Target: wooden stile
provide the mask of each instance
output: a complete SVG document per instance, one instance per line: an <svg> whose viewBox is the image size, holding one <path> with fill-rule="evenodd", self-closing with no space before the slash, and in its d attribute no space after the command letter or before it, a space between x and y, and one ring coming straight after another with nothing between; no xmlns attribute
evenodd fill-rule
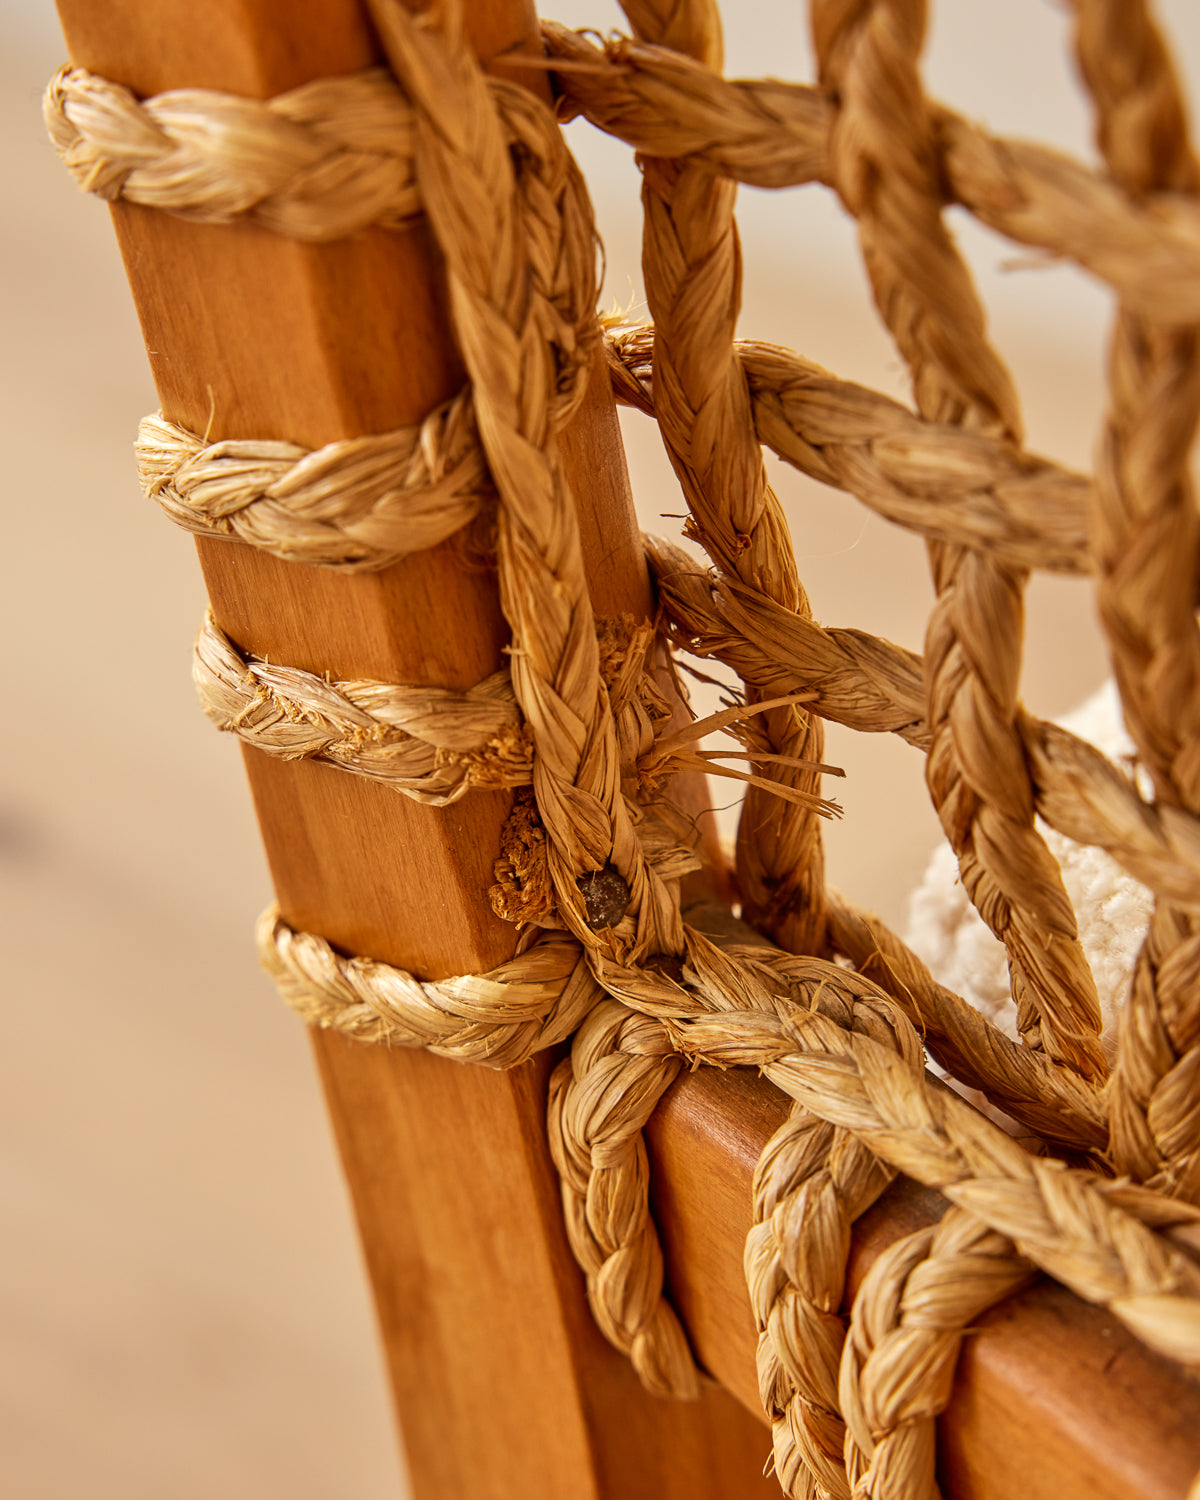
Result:
<svg viewBox="0 0 1200 1500"><path fill-rule="evenodd" d="M648 1132L672 1292L702 1361L718 1377L695 1407L651 1399L594 1327L566 1238L543 1125L548 1056L506 1075L316 1034L315 1049L365 1246L415 1492L420 1500L746 1496L778 1492L760 1473L769 1442L755 1414L754 1333L740 1269L754 1160L784 1108L771 1086L742 1075L686 1074L669 1093ZM367 232L335 245L308 246L244 225L202 226L122 203L112 210L165 415L218 437L283 437L311 445L415 422L463 381L443 310L438 259L425 228ZM963 1356L955 1398L941 1425L942 1474L949 1494L976 1498L1181 1497L1200 1462L1200 1388L1100 1314L1044 1281L988 1314ZM514 935L484 900L510 797L478 790L447 811L422 808L381 787L318 765L279 762L247 750L245 759L279 899L292 924L430 977L489 968L511 954ZM242 647L316 672L468 686L498 666L506 634L493 581L454 540L377 574L348 576L281 562L244 546L197 542L217 621ZM180 86L214 87L262 97L376 60L370 29L353 0L223 0L198 15L175 0L127 0L115 11L59 0L72 59L145 95ZM599 377L562 445L578 500L597 611L647 613L651 602L607 387ZM938 1214L942 1200L906 1183L889 1192L858 1228L852 1284L881 1246ZM483 59L537 44L532 10L520 0L490 0L467 7L474 45ZM545 89L545 74L526 69L529 86Z"/></svg>
<svg viewBox="0 0 1200 1500"><path fill-rule="evenodd" d="M565 1234L544 1123L549 1057L505 1075L408 1052L363 1048L318 1032L314 1043L363 1237L416 1496L453 1497L699 1497L774 1491L760 1473L767 1445L761 1426L714 1384L695 1407L647 1398L628 1364L595 1330ZM121 203L112 212L166 417L218 437L282 437L310 445L415 422L463 384L442 307L437 256L424 229L367 232L331 246L307 246L243 225L212 228ZM250 750L244 755L277 894L291 923L431 978L488 969L511 954L515 933L485 901L509 796L480 792L441 812L327 767L273 761ZM217 622L244 648L320 672L467 687L498 666L505 635L493 577L467 562L455 539L376 574L347 576L282 562L245 547L200 539L198 549ZM78 0L63 0L61 14L72 60L145 95L174 87L211 87L263 97L377 60L364 14L348 0L285 7L268 0L207 6L203 16L174 0L128 0L116 17ZM606 380L597 380L562 449L581 507L596 608L647 614L650 597ZM532 8L500 0L468 8L473 45L484 58L537 38Z"/></svg>
<svg viewBox="0 0 1200 1500"><path fill-rule="evenodd" d="M1200 1469L1200 1382L1141 1343L1115 1318L1044 1277L988 1311L963 1344L950 1405L938 1421L939 1479L944 1496L962 1500L1192 1500L1191 1482ZM662 1234L669 1286L699 1359L750 1411L760 1409L754 1361L756 1336L745 1288L741 1251L751 1223L751 1186L756 1163L771 1134L787 1117L790 1100L747 1069L686 1073L668 1090L647 1128L656 1218ZM852 1298L877 1255L901 1236L934 1223L948 1207L942 1194L899 1178L855 1226L846 1295Z"/></svg>

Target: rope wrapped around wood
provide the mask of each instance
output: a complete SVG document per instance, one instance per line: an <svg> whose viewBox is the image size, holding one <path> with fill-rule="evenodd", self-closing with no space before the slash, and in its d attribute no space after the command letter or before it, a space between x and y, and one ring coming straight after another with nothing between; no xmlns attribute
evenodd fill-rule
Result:
<svg viewBox="0 0 1200 1500"><path fill-rule="evenodd" d="M712 172L752 186L773 189L810 183L831 184L830 145L834 106L823 89L776 79L728 81L704 62L667 47L625 37L598 40L595 32L575 31L551 22L542 28L549 55L568 64L558 75L562 119L580 115L644 153L702 163ZM946 108L934 105L932 119L939 180L950 199L1007 238L1085 267L1144 315L1164 323L1192 323L1200 314L1200 213L1194 203L1166 191L1131 196L1104 175L1059 153L1026 141L998 139Z"/></svg>
<svg viewBox="0 0 1200 1500"><path fill-rule="evenodd" d="M217 728L234 734L260 751L283 759L315 759L384 783L418 802L442 807L457 801L472 786L524 786L531 780L531 747L523 733L508 674L500 671L462 694L428 686L406 686L367 681L333 683L313 673L246 656L218 628L209 613L197 637L192 673L205 714Z"/></svg>
<svg viewBox="0 0 1200 1500"><path fill-rule="evenodd" d="M384 784L425 806L449 806L472 788L528 787L533 781L533 746L516 704L509 670L500 670L466 691L365 680L341 682L242 653L207 613L198 635L193 656L193 677L203 711L216 728L277 759L316 760ZM670 708L653 676L659 646L652 626L625 618L597 621L602 676L621 749L622 777L642 793L658 792L679 769L696 766L755 786L762 778L716 764L721 755L747 756L737 751L695 753L690 744L700 732L728 729L734 732L765 705L733 705L682 733L673 724ZM804 803L829 816L841 812L836 803L807 798ZM805 698L803 694L767 701L766 710ZM837 767L811 768L840 774Z"/></svg>
<svg viewBox="0 0 1200 1500"><path fill-rule="evenodd" d="M391 0L371 6L389 67L256 103L187 91L148 102L68 68L51 84L46 110L59 151L87 189L221 222L238 217L318 242L424 212L445 259L452 319L470 386L419 427L307 452L287 443L215 443L149 418L138 447L144 485L183 526L329 567L378 567L457 532L487 507L512 647L510 672L462 695L325 679L245 658L212 627L201 634L201 677L210 715L277 754L313 754L437 802L484 783L532 786L521 806L523 879L538 898L509 912L529 928L517 957L489 974L429 983L369 959L348 959L269 912L259 928L263 962L307 1021L359 1037L505 1068L573 1035L551 1087L549 1127L570 1234L599 1324L654 1391L690 1396L698 1382L682 1328L665 1300L641 1128L683 1065L756 1066L795 1103L760 1162L746 1262L777 1475L790 1496L935 1495L933 1431L965 1328L1037 1267L1110 1310L1156 1350L1200 1368L1200 1219L1194 1096L1200 1012L1194 985L1200 858L1196 775L1196 515L1185 463L1200 411L1200 184L1167 54L1141 0L1074 0L1108 178L1038 147L997 140L923 97L921 0L813 0L817 86L723 81L719 24L710 0L626 0L633 37L604 41L546 26L564 114L583 113L642 152L650 329L609 331L609 371L618 398L656 417L713 572L658 541L650 544L661 599L677 643L733 666L762 725L744 729L759 793L791 798L784 817L743 819L738 860L751 931L681 911L679 881L690 861L643 803L689 741L658 717L645 667L614 670L589 606L573 505L553 437L580 396L594 339L594 239L585 191L548 113L519 88L484 78L462 41L459 0L435 0L417 19ZM932 976L883 925L824 888L817 823L822 718L899 734L927 755L929 785L973 899L1009 948L1025 1047L1011 1042ZM1112 411L1096 483L1022 451L1016 399L941 211L952 200L1012 238L1078 261L1120 294ZM741 291L732 184L832 186L857 222L876 300L911 370L917 414L771 346L733 341ZM928 538L938 599L924 656L812 620L781 512L762 471L760 445ZM1027 715L1017 699L1022 586L1031 568L1097 575L1131 727L1157 787L1153 802L1097 752ZM1091 980L1035 817L1109 851L1161 898L1122 1034L1115 1086L1105 1091ZM942 1225L899 1242L871 1271L846 1325L840 1313L850 1226L896 1171L941 1190L954 1206ZM1086 1156L1089 1171L1028 1151L923 1070L923 1041L941 1064L1050 1143ZM587 893L598 872L620 884L621 901L599 913Z"/></svg>
<svg viewBox="0 0 1200 1500"><path fill-rule="evenodd" d="M369 172L368 142L405 168L404 218L416 212L411 108L380 69L309 85L265 104L205 90L178 91L140 104L127 90L75 68L64 68L47 92L47 116L56 146L80 186L105 198L120 196L185 216L225 220L254 212L268 170L278 175L277 196L294 197L306 216L296 224L281 210L260 220L269 228L303 237L336 238L350 231L339 216L340 195ZM437 543L474 518L489 490L467 391L414 427L333 444L313 453L282 442L210 442L156 416L145 419L138 437L138 461L143 487L177 523L202 534L236 536L286 558L324 565L374 568ZM887 518L933 538L987 548L1021 565L1071 572L1088 570L1089 481L977 433L952 434L922 421L888 398L835 377L786 349L740 342L759 439L803 472L851 492ZM650 378L653 330L649 325L611 330L607 342L617 398L653 414ZM305 177L282 147L302 125L313 134L314 165ZM364 193L361 224L394 221ZM509 92L493 84L507 123L519 120ZM547 36L565 46L570 37L551 25Z"/></svg>
<svg viewBox="0 0 1200 1500"><path fill-rule="evenodd" d="M385 70L317 81L266 104L184 89L140 103L126 88L66 65L47 91L46 115L51 137L75 179L86 190L222 223L246 214L273 229L318 241L337 238L373 223L399 223L421 211L412 168L412 109ZM542 30L550 57L568 63L557 76L563 118L577 113L650 155L701 160L718 173L766 189L828 180L829 103L819 89L775 80L729 82L699 61L664 47L623 37L605 41L547 21ZM1166 191L1132 199L1098 172L1031 142L996 139L952 111L937 109L935 119L940 164L953 199L1008 238L1084 265L1140 310L1159 321L1188 323L1200 316L1200 211Z"/></svg>
<svg viewBox="0 0 1200 1500"><path fill-rule="evenodd" d="M358 570L371 570L435 545L467 525L495 501L480 450L469 390L462 393L415 427L333 443L314 451L287 443L205 439L155 414L142 420L135 449L143 491L177 524L198 534L241 540L287 560ZM787 350L745 341L734 345L746 375L758 440L802 473L854 495L884 518L932 539L990 550L1016 565L1073 574L1090 571L1087 529L1092 489L1088 479L980 433L962 433L924 421L890 398L840 379ZM653 416L653 325L610 327L604 338L616 399Z"/></svg>

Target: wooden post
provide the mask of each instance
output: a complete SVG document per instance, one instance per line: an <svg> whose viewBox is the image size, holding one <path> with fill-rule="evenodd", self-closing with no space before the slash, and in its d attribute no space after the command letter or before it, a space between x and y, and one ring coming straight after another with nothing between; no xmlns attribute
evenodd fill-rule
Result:
<svg viewBox="0 0 1200 1500"><path fill-rule="evenodd" d="M359 1047L320 1034L314 1041L366 1249L416 1495L422 1500L618 1500L690 1500L773 1492L759 1472L768 1447L761 1427L714 1384L690 1407L645 1397L626 1363L595 1332L564 1234L543 1125L548 1059L503 1075L430 1057ZM372 230L336 245L308 246L246 226L206 227L120 203L112 212L165 416L216 438L281 437L310 446L417 421L463 383L443 311L438 257L423 226L400 232ZM379 787L319 765L281 763L247 751L246 763L274 881L286 917L349 952L368 953L431 977L489 968L512 952L513 930L493 916L484 898L509 798L477 792L446 812L419 807ZM505 633L492 578L464 566L454 540L375 575L345 576L281 562L236 544L200 540L199 553L217 621L243 648L322 673L468 686L498 666ZM352 0L218 0L199 11L179 0L125 0L119 8L60 0L71 59L146 96L173 87L211 87L261 97L377 61L371 30ZM649 596L607 386L598 380L563 448L581 504L597 609L647 611ZM473 44L483 59L536 43L535 19L525 0L493 0L468 6Z"/></svg>

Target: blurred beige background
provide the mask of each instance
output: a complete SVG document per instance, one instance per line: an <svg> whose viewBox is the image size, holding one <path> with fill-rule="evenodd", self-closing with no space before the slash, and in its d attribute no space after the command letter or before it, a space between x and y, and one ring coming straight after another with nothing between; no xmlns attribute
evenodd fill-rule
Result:
<svg viewBox="0 0 1200 1500"><path fill-rule="evenodd" d="M192 701L188 655L203 601L191 544L139 498L130 451L137 420L155 401L104 207L78 196L42 136L38 96L63 51L49 10L8 0L0 50L3 210L0 220L0 411L8 493L0 607L4 620L0 873L6 980L4 1082L0 1103L0 1481L19 1500L281 1495L382 1500L403 1493L360 1265L303 1035L255 969L250 926L269 892L235 746L211 733ZM868 308L850 229L817 188L785 195L743 194L747 287L743 332L794 345L839 373L905 396L903 372ZM983 283L997 341L1019 376L1033 447L1087 466L1100 409L1105 296L1069 271L1040 265L954 216ZM929 89L1003 132L1036 136L1089 155L1087 114L1063 54L1064 16L1043 1L943 0L936 12ZM868 628L919 649L930 598L921 546L841 497L780 471L802 571L822 621ZM835 790L847 814L828 834L831 878L896 921L937 837L915 754L896 740L855 741L833 729L827 756L849 772ZM1105 672L1085 586L1039 579L1031 593L1026 699L1039 713L1058 714L1082 698ZM640 301L634 173L628 150L577 125L570 132L592 182L608 252L608 294L625 306ZM811 77L802 6L740 4L729 72ZM645 526L681 508L652 428L634 416L626 431ZM1193 83L1200 74L1200 18L1193 0L1161 4ZM572 3L551 7L572 24L619 25L615 5Z"/></svg>

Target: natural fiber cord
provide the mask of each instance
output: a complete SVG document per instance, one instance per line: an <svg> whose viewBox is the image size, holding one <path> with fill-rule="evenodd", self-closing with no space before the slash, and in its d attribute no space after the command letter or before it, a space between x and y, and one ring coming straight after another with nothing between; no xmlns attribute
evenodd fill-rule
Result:
<svg viewBox="0 0 1200 1500"><path fill-rule="evenodd" d="M630 38L543 28L562 117L581 115L638 150L643 182L645 283L654 325L606 327L603 347L615 397L657 421L708 563L661 539L645 539L661 612L656 625L593 617L575 509L556 439L582 398L597 346L594 234L586 191L549 110L517 85L485 77L464 42L460 0L436 0L416 17L392 0L370 6L388 68L313 83L265 103L191 89L148 98L66 67L47 91L46 116L63 161L86 190L217 223L239 220L316 243L424 217L440 253L466 387L416 425L308 450L287 441L229 441L148 417L137 442L142 487L183 527L314 566L376 570L455 537L495 564L511 642L506 668L466 691L327 678L247 655L209 619L197 641L196 678L208 717L268 755L312 758L441 807L484 787L519 787L490 897L497 912L522 928L517 956L489 973L430 982L291 928L273 908L258 929L263 964L305 1020L345 1035L503 1069L571 1040L551 1083L548 1127L572 1243L598 1325L655 1393L694 1397L700 1379L665 1287L642 1129L684 1067L756 1067L793 1102L759 1162L745 1262L776 1473L788 1496L935 1500L935 1432L966 1331L1038 1269L1106 1309L1156 1351L1200 1370L1200 639L1195 620L1200 528L1187 465L1200 415L1200 179L1170 58L1142 0L1073 0L1077 49L1106 170L989 134L926 98L920 77L924 0L812 0L816 84L723 80L720 24L710 0L624 0ZM823 720L901 737L918 752L965 891L1006 949L1021 1043L949 990L880 922L824 886L820 833ZM1011 239L1081 264L1117 294L1110 404L1094 480L1024 450L1016 389L987 338L985 315L944 217L952 202ZM875 301L911 376L915 411L769 344L735 340L742 268L733 207L737 185L825 184L855 220ZM762 447L927 540L936 598L922 657L857 630L814 621ZM1035 569L1094 578L1130 733L1153 792L1077 737L1026 713L1019 694L1024 584ZM1063 882L1035 821L1107 851L1158 903L1127 999L1110 1083L1095 989ZM670 774L705 764L696 737L731 727L752 769L736 848L742 912L683 904L680 882L699 865L689 818L671 805ZM879 1257L844 1314L851 1226L898 1173L940 1190L952 1205L939 1225L904 1237ZM661 687L668 643L734 670L746 700L691 728L676 723ZM1021 1144L924 1070L926 1053L1038 1140Z"/></svg>

